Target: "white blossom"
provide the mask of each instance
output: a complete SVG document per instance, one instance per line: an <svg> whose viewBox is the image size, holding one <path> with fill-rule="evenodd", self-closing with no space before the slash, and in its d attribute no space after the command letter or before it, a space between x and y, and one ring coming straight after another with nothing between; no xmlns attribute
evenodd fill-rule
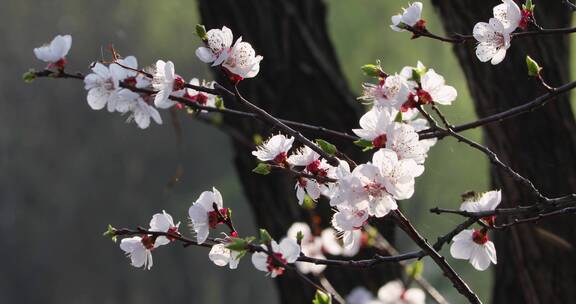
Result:
<svg viewBox="0 0 576 304"><path fill-rule="evenodd" d="M326 259L322 252L322 238L314 236L312 233L309 225L305 223L301 222L295 222L290 227L287 232L287 237L293 239L297 239L298 232L302 233L303 237L301 241L301 250L304 255L308 257L320 259ZM318 274L324 271L327 265L316 264L304 262L296 262L296 266L300 272L305 274L309 273Z"/></svg>
<svg viewBox="0 0 576 304"><path fill-rule="evenodd" d="M415 129L410 124L394 122L388 128L386 134L385 147L396 152L399 159L413 159L418 164L423 164L427 156L428 147L427 144L419 140L419 136Z"/></svg>
<svg viewBox="0 0 576 304"><path fill-rule="evenodd" d="M425 293L421 289L417 288L410 288L406 289L403 283L399 280L395 280L387 283L378 290L378 298L382 304L425 304Z"/></svg>
<svg viewBox="0 0 576 304"><path fill-rule="evenodd" d="M179 76L175 74L174 64L170 61L165 62L162 60L157 60L155 71L153 77L152 86L158 91L155 96L154 103L156 107L163 109L169 108L176 104L176 102L169 99L170 95L174 93L175 96L183 96L185 92L184 87L184 80Z"/></svg>
<svg viewBox="0 0 576 304"><path fill-rule="evenodd" d="M273 136L259 146L257 148L255 151L252 151L252 155L256 156L260 161L273 161L280 164L285 162L287 158L287 153L290 149L294 141L293 137L288 138L282 134L278 134Z"/></svg>
<svg viewBox="0 0 576 304"><path fill-rule="evenodd" d="M131 265L138 268L142 267L149 270L153 265L153 261L151 251L156 247L152 241L152 237L145 235L142 237L136 236L129 238L125 238L121 240L120 247L126 254L131 260Z"/></svg>
<svg viewBox="0 0 576 304"><path fill-rule="evenodd" d="M222 29L211 29L206 33L207 37L207 42L206 40L207 47L200 47L196 50L196 54L198 58L202 61L206 63L213 63L212 66L216 66L221 64L228 58L233 40L233 35L231 30L225 26L223 26Z"/></svg>
<svg viewBox="0 0 576 304"><path fill-rule="evenodd" d="M236 269L239 263L239 252L228 249L224 244L216 244L212 246L208 256L210 260L216 265L222 267L228 265L230 269Z"/></svg>
<svg viewBox="0 0 576 304"><path fill-rule="evenodd" d="M160 213L154 214L150 222L150 227L149 231L163 232L170 233L178 235L179 234L178 230L180 223L175 224L171 215L167 213L164 210ZM154 244L154 247L158 247L170 243L171 239L165 236L158 236Z"/></svg>
<svg viewBox="0 0 576 304"><path fill-rule="evenodd" d="M72 39L71 35L57 35L50 43L34 49L34 53L37 58L42 61L49 63L49 68L56 67L62 68L66 62L65 58L69 51L71 47Z"/></svg>
<svg viewBox="0 0 576 304"><path fill-rule="evenodd" d="M186 88L186 97L196 102L201 105L209 107L216 107L216 95L211 94L204 92L198 91L191 88ZM214 89L214 82L208 82L202 81L202 86L207 88ZM200 86L200 82L198 78L193 78L189 83L196 86Z"/></svg>
<svg viewBox="0 0 576 304"><path fill-rule="evenodd" d="M297 181L295 185L296 194L298 201L299 205L303 205L306 193L312 200L316 201L320 196L322 192L321 185L315 179L300 177Z"/></svg>
<svg viewBox="0 0 576 304"><path fill-rule="evenodd" d="M444 77L438 74L432 69L428 69L426 73L421 77L421 83L422 91L426 92L432 101L439 104L444 105L449 105L455 100L457 96L457 92L455 88L451 86L445 85L445 81ZM419 92L419 99L422 95L422 92Z"/></svg>
<svg viewBox="0 0 576 304"><path fill-rule="evenodd" d="M482 271L487 269L492 261L495 265L497 262L496 250L492 241L490 241L485 230L474 230L470 229L468 230L464 230L454 236L450 251L451 255L455 258L469 260L470 264L476 269Z"/></svg>
<svg viewBox="0 0 576 304"><path fill-rule="evenodd" d="M390 125L393 124L395 117L398 112L391 109L387 109L378 107L374 107L362 116L359 121L361 129L353 129L352 131L362 139L372 142L373 146L379 148L384 146L386 142L386 134Z"/></svg>
<svg viewBox="0 0 576 304"><path fill-rule="evenodd" d="M310 165L320 159L320 155L309 147L307 146L303 146L297 150L288 157L287 160L288 163L293 166L301 166L306 167Z"/></svg>
<svg viewBox="0 0 576 304"><path fill-rule="evenodd" d="M498 205L500 204L501 200L501 190L495 190L493 191L489 191L484 193L478 198L471 198L464 201L461 206L459 210L470 212L475 212L490 211L495 210Z"/></svg>
<svg viewBox="0 0 576 304"><path fill-rule="evenodd" d="M259 252L253 253L251 260L256 269L262 271L266 272L273 278L279 275L282 275L285 269L283 265L296 262L300 254L300 248L295 239L287 237L281 240L280 244L273 240L271 243L271 250L273 257L264 252ZM266 245L262 245L266 250L270 250Z"/></svg>
<svg viewBox="0 0 576 304"><path fill-rule="evenodd" d="M215 228L217 221L217 215L212 204L216 204L217 210L223 210L223 200L219 191L215 188L211 191L204 191L189 209L188 213L191 221L193 230L196 234L197 241L200 245L205 242L208 236L210 228ZM228 211L224 209L223 211Z"/></svg>
<svg viewBox="0 0 576 304"><path fill-rule="evenodd" d="M395 15L391 17L392 25L390 26L393 30L398 32L403 31L402 26L404 24L413 27L417 22L421 20L421 15L423 6L421 2L416 2L409 5L406 9L402 8L403 12L400 14Z"/></svg>
<svg viewBox="0 0 576 304"><path fill-rule="evenodd" d="M475 25L473 31L473 36L479 43L476 48L476 55L480 61L484 62L491 61L491 64L496 65L500 63L505 58L507 50L510 46L511 39L510 34L506 31L502 22L495 18L491 18L488 23L480 22Z"/></svg>
<svg viewBox="0 0 576 304"><path fill-rule="evenodd" d="M136 124L142 129L146 129L150 124L151 119L155 121L158 124L162 124L162 120L160 115L157 109L143 100L140 96L132 96L136 98L131 99L126 103L127 109L131 114L128 119L128 121L133 119Z"/></svg>
<svg viewBox="0 0 576 304"><path fill-rule="evenodd" d="M380 303L373 295L370 291L363 287L359 286L354 288L346 298L346 303L349 304L378 304Z"/></svg>
<svg viewBox="0 0 576 304"><path fill-rule="evenodd" d="M359 240L355 236L354 231L360 230L368 219L369 215L368 211L360 209L354 207L340 206L337 208L337 212L333 215L332 222L332 226L340 233L342 233L343 239L343 245L345 249L351 249L352 247L359 246Z"/></svg>
<svg viewBox="0 0 576 304"><path fill-rule="evenodd" d="M246 78L252 78L256 76L260 69L260 62L264 57L257 55L251 44L242 41L241 37L237 39L237 40L231 50L229 55L222 65L226 70L240 78L239 80Z"/></svg>
<svg viewBox="0 0 576 304"><path fill-rule="evenodd" d="M514 32L519 25L522 19L522 12L518 5L516 4L514 0L502 0L503 3L494 7L493 10L493 14L494 18L498 19L502 24L505 32L510 33Z"/></svg>
<svg viewBox="0 0 576 304"><path fill-rule="evenodd" d="M337 232L331 228L327 228L322 231L321 235L322 243L322 247L324 251L331 255L337 256L341 256L350 257L355 256L359 252L361 247L361 243L362 231L359 229L354 230L351 232L352 242L352 246L345 248L342 240L338 238Z"/></svg>
<svg viewBox="0 0 576 304"><path fill-rule="evenodd" d="M373 102L375 106L380 107L391 108L397 110L406 102L410 93L410 87L407 79L400 75L389 75L384 81L377 84L365 83L363 86L363 94L359 98L360 100L364 100L368 102Z"/></svg>
<svg viewBox="0 0 576 304"><path fill-rule="evenodd" d="M100 63L95 63L92 68L92 72L84 77L85 89L88 90L87 101L90 107L94 110L100 110L107 106L108 111L112 112L116 110L116 103L120 100L123 102L127 102L127 100L131 100L134 95L134 93L129 90L119 88L119 80L122 75L118 75L119 70L112 70Z"/></svg>

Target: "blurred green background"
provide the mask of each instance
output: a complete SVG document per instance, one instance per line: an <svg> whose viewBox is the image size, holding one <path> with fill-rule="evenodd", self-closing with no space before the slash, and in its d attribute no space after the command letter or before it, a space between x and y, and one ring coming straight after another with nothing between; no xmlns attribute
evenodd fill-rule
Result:
<svg viewBox="0 0 576 304"><path fill-rule="evenodd" d="M3 262L0 278L0 303L154 303L158 301L200 303L277 303L273 282L254 269L247 258L236 272L218 268L207 259L207 250L166 247L154 253L155 264L150 272L131 267L119 248L101 235L107 224L130 227L147 224L152 214L164 209L186 224L187 208L201 192L215 186L222 191L226 205L233 208L240 231L255 232L253 221L232 167L230 147L225 134L181 115L184 142L178 145L167 111L161 112L166 124L141 131L118 115L88 109L82 82L42 79L30 85L21 82L21 74L31 67L42 68L43 64L35 60L32 50L59 33L73 34L73 48L68 58L70 70L86 71L90 61L106 56L106 46L112 42L122 55L137 55L141 67L162 59L175 61L177 72L187 78L195 76L210 78L207 67L195 58L194 51L199 44L193 29L199 21L196 2L180 0L153 1L149 0L93 1L58 0L50 1L4 0L0 13L0 151L0 258ZM463 75L449 45L425 39L410 40L410 33L395 33L389 27L389 18L407 2L375 0L328 0L330 33L351 88L358 94L364 78L359 66L380 59L386 71L394 72L420 61L444 75L448 83L458 89L459 99L445 111L452 122L459 123L475 118ZM480 153L446 138L433 148L427 161L425 174L417 182L416 196L400 205L423 234L432 241L458 223L459 217L431 215L427 209L436 206L455 208L459 206L460 194L469 190L488 191L488 162ZM448 260L485 302L489 300L491 281L490 271L476 272L466 261ZM433 264L427 260L425 275L451 302L458 303L462 300ZM433 32L442 33L438 19L428 1L424 1L424 17ZM413 249L411 242L398 233L400 251ZM168 184L180 166L184 175L174 187ZM479 130L467 133L474 139L482 138Z"/></svg>

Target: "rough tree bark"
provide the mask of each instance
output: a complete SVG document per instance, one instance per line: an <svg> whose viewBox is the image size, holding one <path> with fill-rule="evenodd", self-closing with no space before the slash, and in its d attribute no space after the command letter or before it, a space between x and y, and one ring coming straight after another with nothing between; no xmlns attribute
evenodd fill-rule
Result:
<svg viewBox="0 0 576 304"><path fill-rule="evenodd" d="M259 75L255 80L244 80L239 87L245 97L275 116L319 125L346 132L357 125L360 107L351 93L342 74L326 28L326 10L322 0L281 1L263 0L237 1L231 0L200 0L199 4L202 20L207 28L220 28L223 24L232 29L235 35L242 35L244 41L249 41L264 58ZM233 137L235 153L235 164L246 195L251 205L259 227L267 228L275 239L283 236L292 223L299 220L311 221L311 215L297 205L294 189L295 180L282 173L262 177L251 172L257 163L250 153L252 147L244 145L242 140ZM339 292L346 294L354 287L362 284L375 291L387 280L398 276L398 268L394 265L384 265L368 271L350 270L326 271L327 276ZM304 303L311 300L314 290L290 272L276 280L283 303ZM239 130L243 134L260 134L265 137L277 131L269 126L255 121L225 117L225 123ZM321 218L320 226L328 226L330 222L330 211L327 202L321 202L317 208ZM358 149L350 148L350 143L326 138L357 159L362 157ZM233 99L226 99L225 103L228 108L237 108ZM385 236L392 241L393 229L384 229ZM217 71L215 75L220 83L228 83ZM318 138L323 134L303 133L311 138ZM382 226L391 227L389 222Z"/></svg>
<svg viewBox="0 0 576 304"><path fill-rule="evenodd" d="M499 232L495 238L499 262L494 273L493 303L567 303L576 298L576 260L573 255L576 242L576 227L573 216L565 216L537 224L517 226L505 232ZM536 111L504 122L491 124L485 128L485 143L506 163L533 182L547 197L571 193L576 189L576 126L567 94ZM526 55L533 57L544 67L543 76L553 86L569 82L569 40L567 36L539 36L514 40L504 62L497 66L479 62L474 53L474 44L456 45L454 49L466 76L478 116L483 117L519 105L545 92L534 80L528 79L525 64ZM433 0L434 5L438 8L447 33L470 34L476 22L489 20L492 13L491 8L499 2L495 0L486 1L466 0L455 1ZM503 189L503 208L535 201L529 191L500 170L491 169L493 187ZM537 21L545 28L569 27L572 14L559 0L555 1L536 1Z"/></svg>

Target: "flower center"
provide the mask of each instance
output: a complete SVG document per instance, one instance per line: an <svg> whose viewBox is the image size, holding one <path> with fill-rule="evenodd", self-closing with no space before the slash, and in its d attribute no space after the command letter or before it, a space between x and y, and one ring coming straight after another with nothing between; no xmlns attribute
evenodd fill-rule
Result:
<svg viewBox="0 0 576 304"><path fill-rule="evenodd" d="M168 234L179 235L180 235L179 230L178 232L178 227L172 226L167 231ZM176 238L171 236L167 236L167 238L171 241L175 240Z"/></svg>
<svg viewBox="0 0 576 304"><path fill-rule="evenodd" d="M375 148L381 148L385 146L387 141L387 137L386 134L381 134L383 135L380 135L373 140L372 143Z"/></svg>
<svg viewBox="0 0 576 304"><path fill-rule="evenodd" d="M220 224L224 223L225 218L220 218L218 212L214 211L210 211L209 213L208 211L209 226L211 229L215 229L218 224ZM228 208L221 208L220 210L219 208L219 213L225 216L228 214Z"/></svg>
<svg viewBox="0 0 576 304"><path fill-rule="evenodd" d="M141 241L143 245L146 249L151 250L154 248L154 239L152 238L148 235L143 235Z"/></svg>
<svg viewBox="0 0 576 304"><path fill-rule="evenodd" d="M124 83L129 86L134 86L132 87L136 86L136 84L137 82L135 77L129 77L125 79L124 78Z"/></svg>
<svg viewBox="0 0 576 304"><path fill-rule="evenodd" d="M487 236L487 231L484 229L480 230L474 230L472 237L473 241L478 244L482 245L489 241L488 234Z"/></svg>
<svg viewBox="0 0 576 304"><path fill-rule="evenodd" d="M371 183L364 186L365 191L370 195L374 197L380 197L384 191L385 193L386 191L386 190L384 186L378 183L374 182L375 183Z"/></svg>
<svg viewBox="0 0 576 304"><path fill-rule="evenodd" d="M417 92L418 102L421 104L429 104L433 102L431 95L427 92L425 90L419 89Z"/></svg>
<svg viewBox="0 0 576 304"><path fill-rule="evenodd" d="M185 82L183 78L180 76L176 75L173 84L173 89L174 91L178 91L184 89Z"/></svg>
<svg viewBox="0 0 576 304"><path fill-rule="evenodd" d="M287 153L286 152L282 152L277 155L276 156L273 160L275 163L280 164L284 164L286 161L287 157Z"/></svg>
<svg viewBox="0 0 576 304"><path fill-rule="evenodd" d="M278 275L282 275L285 269L285 268L277 264L286 265L287 261L283 256L281 253L273 253L273 255L268 255L267 262L267 268L268 272L273 272L277 274Z"/></svg>

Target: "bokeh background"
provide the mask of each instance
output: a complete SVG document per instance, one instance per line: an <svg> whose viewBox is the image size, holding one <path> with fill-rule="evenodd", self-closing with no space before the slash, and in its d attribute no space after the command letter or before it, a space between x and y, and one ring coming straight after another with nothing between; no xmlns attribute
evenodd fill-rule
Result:
<svg viewBox="0 0 576 304"><path fill-rule="evenodd" d="M196 2L180 0L154 1L150 0L90 1L64 0L4 0L0 6L0 175L0 303L262 303L277 303L273 281L254 269L247 258L235 272L216 267L207 259L207 249L166 247L154 253L155 264L151 271L132 268L118 246L102 236L107 224L129 227L148 224L151 215L164 209L186 225L187 209L201 192L215 186L223 193L225 204L234 209L235 221L242 232L254 232L256 228L231 163L230 145L225 134L183 115L179 117L183 132L182 143L178 143L168 112L161 112L166 124L142 131L115 113L93 111L87 106L83 86L80 81L41 79L26 85L20 77L28 68L42 68L44 64L35 60L31 49L51 40L57 34L73 34L73 47L68 57L70 70L87 71L90 61L107 58L106 46L113 43L122 55L137 55L141 67L162 59L175 61L177 72L187 78L195 76L210 79L208 68L193 55L200 43L194 34L194 27L199 21ZM350 85L358 94L364 77L358 67L379 59L386 71L393 72L420 60L446 77L447 82L459 90L457 103L445 111L450 120L456 123L473 120L474 114L464 78L449 45L424 39L410 40L410 33L394 33L389 27L390 18L406 1L358 0L327 0L331 37ZM416 196L400 204L422 233L432 241L460 221L457 217L432 215L427 210L433 206L458 207L460 194L469 190L488 191L488 162L478 152L447 138L433 148L427 161L426 172L417 182ZM451 259L451 263L483 300L488 301L491 283L490 270L476 273L468 263ZM427 262L424 276L455 304L461 300L433 263ZM429 29L442 33L437 18L428 2L423 0ZM413 245L399 233L399 249L412 250ZM481 132L477 130L469 132L472 138L481 139ZM178 182L172 180L178 171L183 173Z"/></svg>

